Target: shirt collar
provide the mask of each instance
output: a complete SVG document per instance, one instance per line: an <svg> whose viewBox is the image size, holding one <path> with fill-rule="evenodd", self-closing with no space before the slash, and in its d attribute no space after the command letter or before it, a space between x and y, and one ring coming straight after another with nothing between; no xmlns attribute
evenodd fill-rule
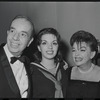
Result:
<svg viewBox="0 0 100 100"><path fill-rule="evenodd" d="M8 49L7 43L4 47L3 47L6 54L9 61L9 63L11 59L9 58L13 57L13 56Z"/></svg>

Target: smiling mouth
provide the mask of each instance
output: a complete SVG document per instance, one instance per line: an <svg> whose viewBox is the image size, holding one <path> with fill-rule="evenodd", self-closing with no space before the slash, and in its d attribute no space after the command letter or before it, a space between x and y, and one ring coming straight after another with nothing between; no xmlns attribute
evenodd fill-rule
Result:
<svg viewBox="0 0 100 100"><path fill-rule="evenodd" d="M15 48L16 46L16 49L19 45L20 44L11 42L11 46Z"/></svg>
<svg viewBox="0 0 100 100"><path fill-rule="evenodd" d="M79 57L75 57L75 61L78 62L82 61L83 59Z"/></svg>
<svg viewBox="0 0 100 100"><path fill-rule="evenodd" d="M48 55L49 54L53 54L53 51L46 51Z"/></svg>

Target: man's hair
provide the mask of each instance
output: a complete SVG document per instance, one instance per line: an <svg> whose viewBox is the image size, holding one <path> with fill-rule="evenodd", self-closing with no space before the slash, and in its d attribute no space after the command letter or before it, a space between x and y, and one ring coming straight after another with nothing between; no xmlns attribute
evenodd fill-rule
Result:
<svg viewBox="0 0 100 100"><path fill-rule="evenodd" d="M21 15L18 15L14 17L10 25L11 27L12 22L17 19L24 19L30 23L32 27L32 30L31 37L34 37L35 32L34 25L32 21L29 17Z"/></svg>

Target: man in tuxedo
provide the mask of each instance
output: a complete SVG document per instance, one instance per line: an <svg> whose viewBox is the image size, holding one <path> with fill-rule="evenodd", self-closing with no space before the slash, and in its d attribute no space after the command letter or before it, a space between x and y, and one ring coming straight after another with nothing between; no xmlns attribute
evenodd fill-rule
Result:
<svg viewBox="0 0 100 100"><path fill-rule="evenodd" d="M25 48L33 41L34 27L33 23L30 20L30 19L24 16L16 16L12 21L9 30L7 30L7 43L5 45L1 45L0 48L0 98L31 98L32 87L31 82L31 77L28 62L28 58L24 56L23 57L21 56ZM11 60L12 58L12 62Z"/></svg>

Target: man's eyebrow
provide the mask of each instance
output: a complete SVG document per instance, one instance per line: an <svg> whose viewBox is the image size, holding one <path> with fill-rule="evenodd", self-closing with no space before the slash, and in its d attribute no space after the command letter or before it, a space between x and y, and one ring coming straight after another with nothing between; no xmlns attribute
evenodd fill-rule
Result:
<svg viewBox="0 0 100 100"><path fill-rule="evenodd" d="M14 27L10 27L10 29L16 29ZM25 31L20 31L26 33L27 34L29 33Z"/></svg>
<svg viewBox="0 0 100 100"><path fill-rule="evenodd" d="M14 27L10 27L10 29L16 29Z"/></svg>
<svg viewBox="0 0 100 100"><path fill-rule="evenodd" d="M21 31L23 32L27 34L29 33L25 31Z"/></svg>

